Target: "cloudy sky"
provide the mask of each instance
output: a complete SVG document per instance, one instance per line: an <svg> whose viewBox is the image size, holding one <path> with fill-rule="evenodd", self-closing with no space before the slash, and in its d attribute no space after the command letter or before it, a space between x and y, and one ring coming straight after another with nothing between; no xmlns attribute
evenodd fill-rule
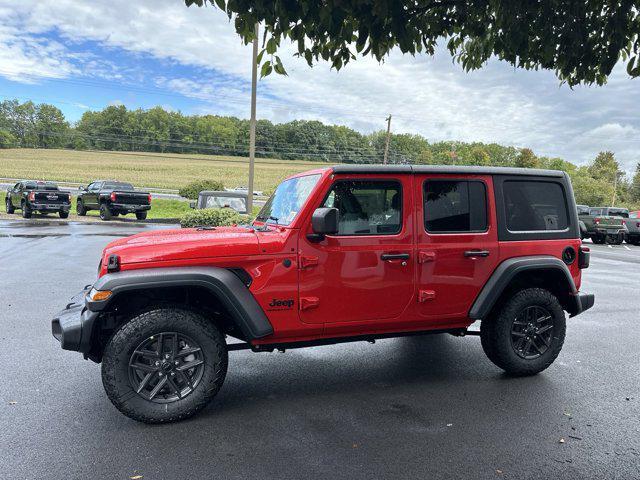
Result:
<svg viewBox="0 0 640 480"><path fill-rule="evenodd" d="M599 150L612 149L627 171L632 172L640 158L640 80L630 80L619 65L606 87L577 87L572 90L559 84L552 72L526 72L495 61L479 71L465 74L444 51L432 58L392 55L381 65L369 58L360 58L338 73L323 64L310 68L287 48L280 53L290 76L271 76L259 82L258 117L280 122L303 118L350 126L365 133L383 128L387 114L393 114L393 131L422 134L431 141L446 140L481 141L531 147L539 155L559 156L581 165L591 160ZM124 104L130 108L160 106L188 113L226 114L249 117L251 48L243 45L225 15L213 8L186 8L181 0L74 0L0 0L0 99L15 98L56 104L73 122L88 109L100 109L109 104Z"/></svg>

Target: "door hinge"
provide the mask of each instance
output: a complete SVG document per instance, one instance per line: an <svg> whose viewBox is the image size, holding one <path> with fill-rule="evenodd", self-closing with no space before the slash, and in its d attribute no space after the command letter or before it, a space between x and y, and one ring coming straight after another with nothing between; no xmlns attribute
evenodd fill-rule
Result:
<svg viewBox="0 0 640 480"><path fill-rule="evenodd" d="M435 252L431 251L419 251L418 254L418 263L423 264L421 263L426 263L435 261L435 256L436 256Z"/></svg>
<svg viewBox="0 0 640 480"><path fill-rule="evenodd" d="M299 306L300 304L300 310L307 310L312 308L316 308L319 304L319 298L317 297L300 297Z"/></svg>
<svg viewBox="0 0 640 480"><path fill-rule="evenodd" d="M418 298L418 302L421 303L425 302L429 300L435 299L436 296L435 291L431 290L419 290Z"/></svg>
<svg viewBox="0 0 640 480"><path fill-rule="evenodd" d="M314 256L300 256L300 269L303 269L316 266L318 265L319 258Z"/></svg>

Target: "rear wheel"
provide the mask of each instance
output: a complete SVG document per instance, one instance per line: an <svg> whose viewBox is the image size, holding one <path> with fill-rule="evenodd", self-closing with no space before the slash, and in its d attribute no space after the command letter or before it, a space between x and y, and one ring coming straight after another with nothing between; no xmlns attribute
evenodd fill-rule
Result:
<svg viewBox="0 0 640 480"><path fill-rule="evenodd" d="M59 214L60 218L64 219L68 218L69 214L69 212L67 211L60 211Z"/></svg>
<svg viewBox="0 0 640 480"><path fill-rule="evenodd" d="M137 219L139 220L143 220L147 218L147 211L140 211L135 213Z"/></svg>
<svg viewBox="0 0 640 480"><path fill-rule="evenodd" d="M100 216L101 220L106 221L110 220L112 218L112 214L110 210L106 204L102 204L100 207Z"/></svg>
<svg viewBox="0 0 640 480"><path fill-rule="evenodd" d="M87 208L83 205L85 204L80 200L77 201L76 209L78 216L85 216L87 212Z"/></svg>
<svg viewBox="0 0 640 480"><path fill-rule="evenodd" d="M12 214L16 211L15 210L12 204L10 197L7 195L5 203L6 203L6 211L8 214Z"/></svg>
<svg viewBox="0 0 640 480"><path fill-rule="evenodd" d="M603 235L594 235L592 238L593 243L596 244L604 244L605 242L605 236Z"/></svg>
<svg viewBox="0 0 640 480"><path fill-rule="evenodd" d="M123 413L133 419L147 423L164 423L185 419L200 411L217 394L225 379L228 362L228 354L223 335L213 324L197 312L176 307L162 307L136 316L124 325L111 339L105 349L102 364L102 378L104 387L111 402Z"/></svg>
<svg viewBox="0 0 640 480"><path fill-rule="evenodd" d="M510 374L519 376L534 375L549 367L557 357L563 345L566 327L565 314L557 298L547 290L536 288L530 288L519 292L505 302L494 317L481 321L481 340L484 351L492 362Z"/></svg>
<svg viewBox="0 0 640 480"><path fill-rule="evenodd" d="M607 235L606 238L606 243L615 245L619 245L622 244L624 237L622 234L613 234L611 235Z"/></svg>
<svg viewBox="0 0 640 480"><path fill-rule="evenodd" d="M31 218L32 214L32 211L24 200L23 202L22 200L21 205L22 217L25 218Z"/></svg>

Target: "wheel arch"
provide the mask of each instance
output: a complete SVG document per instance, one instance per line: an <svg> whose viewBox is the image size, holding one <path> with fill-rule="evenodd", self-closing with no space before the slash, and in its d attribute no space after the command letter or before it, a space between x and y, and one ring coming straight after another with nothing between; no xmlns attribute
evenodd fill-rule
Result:
<svg viewBox="0 0 640 480"><path fill-rule="evenodd" d="M525 288L536 287L546 289L557 297L564 310L568 311L572 316L579 313L581 309L577 289L570 272L565 263L556 257L548 256L531 256L508 259L500 264L489 279L474 302L469 312L469 317L475 320L479 320L490 317L497 308L514 293Z"/></svg>
<svg viewBox="0 0 640 480"><path fill-rule="evenodd" d="M90 310L100 314L96 323L84 338L91 343L91 358L99 358L105 342L104 334L110 335L123 321L135 314L163 304L174 306L181 305L188 309L197 310L219 326L224 332L246 341L261 338L273 333L273 328L265 314L249 290L247 283L250 277L237 271L218 267L177 267L165 268L131 270L103 275L92 287L97 290L109 290L114 292L107 301L93 302L87 298L86 306Z"/></svg>

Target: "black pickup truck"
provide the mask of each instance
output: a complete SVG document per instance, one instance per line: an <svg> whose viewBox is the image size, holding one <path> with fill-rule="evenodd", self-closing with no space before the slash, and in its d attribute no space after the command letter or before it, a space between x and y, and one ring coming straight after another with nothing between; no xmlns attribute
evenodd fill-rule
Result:
<svg viewBox="0 0 640 480"><path fill-rule="evenodd" d="M60 191L55 183L51 182L37 181L21 181L8 189L6 196L6 210L8 214L13 214L16 209L20 209L24 218L30 218L33 212L48 213L59 213L61 218L68 218L71 202L71 194Z"/></svg>
<svg viewBox="0 0 640 480"><path fill-rule="evenodd" d="M98 180L93 182L86 187L81 187L77 200L77 215L84 216L88 210L99 210L101 220L109 220L116 215L125 215L129 213L135 213L137 220L144 220L147 216L147 211L151 209L151 197L150 193L136 191L131 184L123 182Z"/></svg>

